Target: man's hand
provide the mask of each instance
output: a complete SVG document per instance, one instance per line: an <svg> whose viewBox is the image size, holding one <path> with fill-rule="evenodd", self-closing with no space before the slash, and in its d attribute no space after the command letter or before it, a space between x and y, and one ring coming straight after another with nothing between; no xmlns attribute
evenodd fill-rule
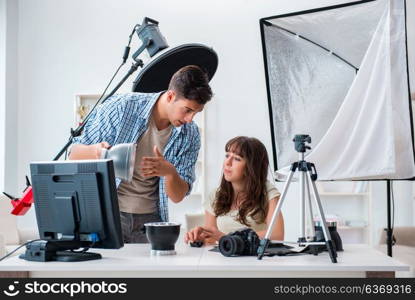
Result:
<svg viewBox="0 0 415 300"><path fill-rule="evenodd" d="M157 176L172 176L177 172L174 166L164 158L157 147L155 145L153 149L154 155L153 157L143 157L140 166L140 171L142 176L147 178Z"/></svg>
<svg viewBox="0 0 415 300"><path fill-rule="evenodd" d="M111 147L109 143L105 142L101 142L96 144L90 145L77 144L73 145L70 151L69 159L72 160L98 159L102 158L101 157L102 149L107 149Z"/></svg>
<svg viewBox="0 0 415 300"><path fill-rule="evenodd" d="M184 198L189 189L188 183L181 178L173 164L172 164L165 159L156 146L153 147L154 157L143 157L143 158L140 164L140 172L143 177L148 178L148 177L161 176L165 177L165 190L167 195L173 202L177 203L181 202Z"/></svg>

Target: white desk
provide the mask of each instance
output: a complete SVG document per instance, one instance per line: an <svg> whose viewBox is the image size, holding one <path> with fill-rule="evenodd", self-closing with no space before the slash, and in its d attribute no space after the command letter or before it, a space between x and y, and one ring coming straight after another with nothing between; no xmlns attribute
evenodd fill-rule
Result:
<svg viewBox="0 0 415 300"><path fill-rule="evenodd" d="M344 245L345 251L338 253L338 264L332 263L327 252L321 253L317 256L311 255L265 257L260 261L253 257L225 257L217 252L207 251L213 247L192 248L179 241L176 246L177 255L171 256L150 256L150 244L128 244L118 250L106 250L92 249L92 252L102 253L103 259L93 261L64 263L66 262L31 262L20 259L16 255L0 262L0 277L16 276L35 277L275 277L394 277L396 271L408 271L409 267L366 245Z"/></svg>

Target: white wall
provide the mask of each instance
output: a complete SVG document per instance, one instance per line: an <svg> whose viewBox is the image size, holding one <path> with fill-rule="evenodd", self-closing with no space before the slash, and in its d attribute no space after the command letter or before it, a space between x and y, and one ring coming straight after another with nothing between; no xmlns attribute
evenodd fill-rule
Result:
<svg viewBox="0 0 415 300"><path fill-rule="evenodd" d="M6 62L6 15L6 0L0 0L0 190L4 190L4 178L5 144L5 110L6 112L5 103L5 86L6 70L5 66Z"/></svg>
<svg viewBox="0 0 415 300"><path fill-rule="evenodd" d="M415 1L411 0L406 0L407 6L407 29L408 47L409 51L408 52L408 58L410 69L409 67L410 80L410 84L412 93L415 93L415 16Z"/></svg>
<svg viewBox="0 0 415 300"><path fill-rule="evenodd" d="M66 141L73 116L73 95L77 93L101 91L120 61L122 53L132 26L147 16L157 19L160 23L160 28L171 46L189 42L199 42L213 47L219 55L219 69L212 83L216 96L207 108L207 122L209 126L207 133L208 149L207 161L212 162L207 169L207 186L212 189L218 182L224 143L231 137L242 134L257 136L270 146L269 140L265 88L258 21L260 17L335 3L340 1L317 1L313 4L308 1L265 1L262 5L249 1L134 1L61 1L49 0L37 1L19 0L19 121L21 130L18 135L19 148L17 165L20 188L24 186L24 175L28 173L29 161L51 159ZM33 222L28 215L18 220L23 224ZM126 83L121 91L128 91L132 84ZM250 115L250 122L246 122L246 115Z"/></svg>
<svg viewBox="0 0 415 300"><path fill-rule="evenodd" d="M244 0L222 1L218 0L204 1L178 0L174 1L100 0L79 0L67 1L45 0L19 0L18 15L18 99L18 126L9 129L18 139L17 159L13 160L17 174L16 179L19 191L24 188L24 175L29 173L28 166L31 160L50 160L66 142L73 119L73 97L75 93L101 92L121 59L124 48L133 25L141 22L145 15L160 21L160 29L172 46L190 42L199 42L213 47L219 55L219 68L212 82L215 97L206 109L207 137L207 190L216 187L219 181L224 146L227 140L237 135L255 136L263 141L271 154L271 146L260 34L258 20L263 17L346 2L341 0L313 0L281 1L270 0L259 2ZM287 225L287 237L293 239L298 236L298 202L294 184L284 207ZM29 214L19 219L20 227L34 224L34 209ZM130 91L132 79L123 86L120 92Z"/></svg>
<svg viewBox="0 0 415 300"><path fill-rule="evenodd" d="M17 86L17 50L18 6L18 1L6 0L1 0L0 5L0 65L0 191L5 191L15 195L17 191L16 186L17 173L16 162L18 161L17 154L17 101L18 103L17 95L18 91Z"/></svg>

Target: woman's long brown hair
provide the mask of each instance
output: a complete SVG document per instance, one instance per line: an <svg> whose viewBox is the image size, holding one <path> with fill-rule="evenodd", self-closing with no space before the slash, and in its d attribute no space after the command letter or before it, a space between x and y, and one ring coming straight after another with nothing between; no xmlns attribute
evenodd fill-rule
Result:
<svg viewBox="0 0 415 300"><path fill-rule="evenodd" d="M232 152L240 156L245 159L246 163L244 178L245 178L245 188L243 192L238 195L239 201L238 213L235 220L249 227L247 216L249 216L258 224L265 223L268 206L268 201L266 191L266 184L269 161L266 148L258 139L244 136L239 136L228 141L225 147L225 152ZM222 175L221 183L215 194L215 199L213 203L214 212L216 216L226 215L231 209L235 194L231 183L225 180L224 176Z"/></svg>

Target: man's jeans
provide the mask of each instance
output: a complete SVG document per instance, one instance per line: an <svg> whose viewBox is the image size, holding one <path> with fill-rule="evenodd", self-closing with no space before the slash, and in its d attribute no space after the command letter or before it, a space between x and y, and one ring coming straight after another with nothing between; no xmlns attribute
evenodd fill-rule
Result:
<svg viewBox="0 0 415 300"><path fill-rule="evenodd" d="M121 224L124 243L149 243L145 233L142 232L141 229L145 223L152 222L162 222L158 212L154 213L146 214L136 214L132 213L120 212L121 220Z"/></svg>

